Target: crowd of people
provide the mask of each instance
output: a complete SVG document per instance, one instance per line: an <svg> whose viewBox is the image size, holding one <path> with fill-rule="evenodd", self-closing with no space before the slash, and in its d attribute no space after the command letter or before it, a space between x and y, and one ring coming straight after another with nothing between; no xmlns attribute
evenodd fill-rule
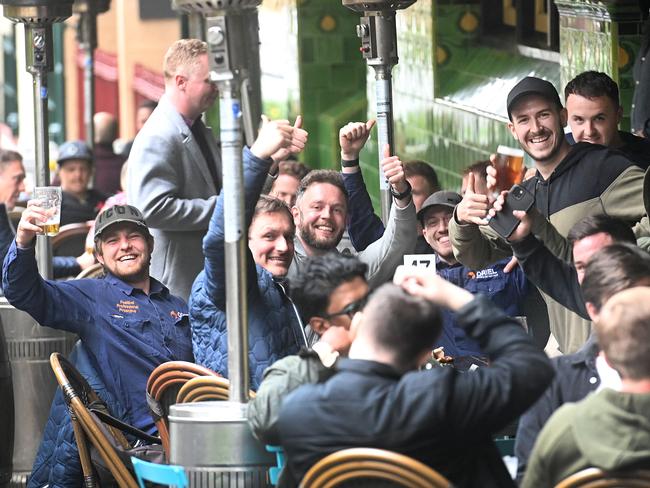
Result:
<svg viewBox="0 0 650 488"><path fill-rule="evenodd" d="M520 80L504 98L510 131L532 166L521 174L521 187L535 198L530 210L511 212L518 224L509 236L501 236L488 223L508 211L508 192L495 193L497 173L493 159L468 163L460 192L441 188L433 167L425 161L404 161L385 146L381 163L393 200L385 223L375 215L359 164L359 155L373 132L374 120L348 123L339 130L340 170L310 169L295 159L309 141L301 120L264 120L254 143L243 150L243 193L248 240L246 260L250 384L256 395L249 405L249 424L259 441L284 447L288 461L279 483L293 487L320 458L347 447L378 447L406 454L434 468L458 487L550 486L588 466L611 471L650 467L650 269L648 209L650 205L650 141L617 128L622 116L617 84L606 74L588 70L566 84L564 105L552 83L531 76ZM165 93L155 106L142 106L143 125L124 156L112 152L117 126L109 114L98 114L95 150L76 140L60 148L58 177L63 191L62 223L92 221L93 255L56 258L55 276L70 276L97 260L105 270L104 279L44 280L38 274L33 244L48 213L37 199L29 201L15 230L8 217L25 185L21 154L0 151L0 246L4 261L1 287L10 303L33 316L41 325L77 333L80 339L78 368L101 385L114 414L145 432L156 433L144 390L148 376L160 364L173 360L194 361L228 378L225 244L227 240L219 142L201 118L219 94L209 75L207 44L192 39L174 42L164 58ZM73 436L57 396L28 486L79 486L81 476L73 442L51 442ZM507 470L493 440L497 433L516 422L515 450L518 466L516 478Z"/></svg>

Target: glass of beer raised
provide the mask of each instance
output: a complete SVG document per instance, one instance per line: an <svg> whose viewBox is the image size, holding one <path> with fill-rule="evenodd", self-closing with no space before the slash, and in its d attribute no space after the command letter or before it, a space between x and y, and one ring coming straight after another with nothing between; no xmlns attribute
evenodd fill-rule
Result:
<svg viewBox="0 0 650 488"><path fill-rule="evenodd" d="M521 182L523 177L523 166L524 150L499 145L497 150L496 159L494 165L497 174L495 192L508 191L513 185Z"/></svg>
<svg viewBox="0 0 650 488"><path fill-rule="evenodd" d="M46 236L54 236L58 234L60 225L61 207L62 195L60 187L48 186L46 187L35 187L33 195L34 199L40 200L41 207L47 211L48 217L47 221L41 225Z"/></svg>

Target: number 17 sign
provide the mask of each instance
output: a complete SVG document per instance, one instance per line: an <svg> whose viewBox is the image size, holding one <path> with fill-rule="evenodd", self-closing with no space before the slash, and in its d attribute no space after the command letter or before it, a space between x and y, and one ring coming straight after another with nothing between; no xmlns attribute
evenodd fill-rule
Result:
<svg viewBox="0 0 650 488"><path fill-rule="evenodd" d="M436 254L408 254L404 256L404 266L414 266L419 268L423 268L429 269L434 273L436 269Z"/></svg>

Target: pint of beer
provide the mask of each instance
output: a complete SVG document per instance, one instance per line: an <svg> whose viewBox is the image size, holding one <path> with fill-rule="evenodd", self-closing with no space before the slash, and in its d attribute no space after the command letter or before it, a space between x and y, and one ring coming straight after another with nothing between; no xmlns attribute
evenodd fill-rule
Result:
<svg viewBox="0 0 650 488"><path fill-rule="evenodd" d="M521 182L523 177L523 165L524 151L522 150L500 145L497 150L496 160L494 165L497 173L496 180L496 186L495 191L499 192L509 190L513 185Z"/></svg>
<svg viewBox="0 0 650 488"><path fill-rule="evenodd" d="M58 234L60 225L61 207L62 195L60 187L47 186L49 187L35 187L33 195L35 199L39 200L43 209L47 211L48 217L47 221L42 226L45 235L50 236L54 236Z"/></svg>

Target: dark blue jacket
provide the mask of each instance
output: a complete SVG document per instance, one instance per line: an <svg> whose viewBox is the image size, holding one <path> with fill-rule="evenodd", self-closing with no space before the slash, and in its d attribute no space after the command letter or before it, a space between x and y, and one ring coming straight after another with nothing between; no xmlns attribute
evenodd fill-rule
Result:
<svg viewBox="0 0 650 488"><path fill-rule="evenodd" d="M600 379L596 366L596 359L599 352L599 347L593 334L592 334L582 348L573 354L555 357L551 360L556 373L554 380L537 402L521 416L518 425L515 440L515 454L518 460L517 472L518 479L522 480L532 450L538 435L548 420L559 407L568 402L578 402L597 389L600 384Z"/></svg>
<svg viewBox="0 0 650 488"><path fill-rule="evenodd" d="M51 407L49 416L44 430L43 437L36 456L28 483L26 488L40 488L47 484L51 488L77 488L83 486L83 478L80 461L69 413L62 394L60 388L57 388ZM97 368L79 341L70 355L70 360L107 405L111 414L119 418L124 418L125 412L123 408L105 387L97 372Z"/></svg>
<svg viewBox="0 0 650 488"><path fill-rule="evenodd" d="M3 282L6 299L16 308L27 312L41 325L76 333L84 343L84 347L95 364L102 366L97 370L106 387L123 405L127 413L124 421L148 433L156 431L145 397L147 379L152 371L162 363L175 360L193 361L187 306L183 300L170 294L168 289L154 279L150 279L151 289L148 295L109 273L104 279L87 279L64 281L45 281L38 275L34 248L18 249L15 240L5 258L3 270Z"/></svg>
<svg viewBox="0 0 650 488"><path fill-rule="evenodd" d="M341 173L346 191L348 195L348 217L347 228L350 240L352 244L357 251L362 251L369 245L382 237L385 229L381 220L374 212L371 201L366 188L361 171L353 173Z"/></svg>
<svg viewBox="0 0 650 488"><path fill-rule="evenodd" d="M224 199L223 192L219 195L203 244L205 267L195 280L190 297L190 316L194 354L197 362L228 377L228 370L224 242ZM272 275L260 266L256 265L251 254L247 248L249 347L250 385L256 390L262 379L263 371L275 361L285 356L296 353L303 344L298 340L301 336L300 327L291 304L279 284L275 282ZM246 219L246 230L250 225L254 209L268 172L270 161L258 159L246 148L244 154L244 176Z"/></svg>

